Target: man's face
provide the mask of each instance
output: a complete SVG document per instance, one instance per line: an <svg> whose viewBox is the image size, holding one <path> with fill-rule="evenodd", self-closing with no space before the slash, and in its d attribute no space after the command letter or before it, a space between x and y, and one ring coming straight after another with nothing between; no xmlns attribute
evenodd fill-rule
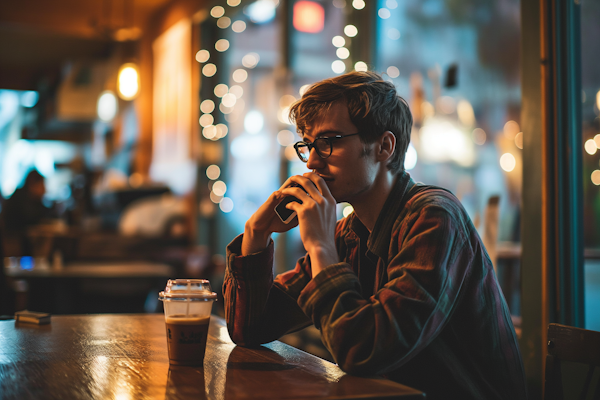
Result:
<svg viewBox="0 0 600 400"><path fill-rule="evenodd" d="M322 177L326 182L333 196L337 202L347 202L351 203L368 199L370 190L373 184L377 171L377 166L373 154L373 144L366 145L361 142L359 135L332 141L333 147L331 155L324 159L317 154L316 150L312 149L306 166ZM342 101L333 104L329 111L321 118L308 125L302 140L312 143L316 138L340 135L347 135L357 133L358 129L350 120L347 107Z"/></svg>

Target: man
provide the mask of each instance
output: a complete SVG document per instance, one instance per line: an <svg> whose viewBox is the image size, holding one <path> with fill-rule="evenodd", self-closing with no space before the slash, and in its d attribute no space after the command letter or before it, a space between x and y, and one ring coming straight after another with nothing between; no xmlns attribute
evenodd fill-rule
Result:
<svg viewBox="0 0 600 400"><path fill-rule="evenodd" d="M415 183L403 169L404 158L410 139L412 119L406 102L398 96L393 85L372 72L354 72L314 84L290 110L303 141L295 145L298 154L313 172L291 177L257 211L246 223L244 232L228 246L224 289L226 316L231 337L237 344L251 346L271 341L313 323L321 332L322 340L342 369L352 374L381 375L425 392L430 399L526 399L524 373L511 317L495 276L491 262L474 227L460 202L447 190ZM307 253L292 270L273 278L273 232L284 232L297 225ZM302 202L292 202L287 207L297 213L297 219L286 226L272 210L283 197L293 195ZM355 208L351 215L336 222L335 203L348 202ZM292 183L300 184L304 189L292 187Z"/></svg>

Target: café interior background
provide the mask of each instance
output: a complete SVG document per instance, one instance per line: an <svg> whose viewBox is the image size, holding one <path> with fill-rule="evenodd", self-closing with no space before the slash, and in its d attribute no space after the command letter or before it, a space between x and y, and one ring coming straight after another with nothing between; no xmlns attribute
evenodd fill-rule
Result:
<svg viewBox="0 0 600 400"><path fill-rule="evenodd" d="M495 218L490 198L499 196L497 239L488 245L513 316L520 316L519 256L523 133L520 126L521 105L519 52L521 27L520 4L518 0L429 0L423 1L379 0L367 4L362 0L232 0L213 2L174 0L100 0L91 2L30 0L0 4L0 189L3 199L10 198L33 167L44 176L46 184L45 204L56 212L57 226L82 236L98 234L166 241L178 244L183 253L179 273L211 278L219 286L226 244L242 231L246 220L288 175L304 173L307 167L297 159L292 144L299 139L286 113L310 83L355 69L383 72L409 103L415 120L405 166L415 180L449 188L462 202L482 236L486 236L486 223ZM582 0L582 136L584 204L584 235L586 249L600 248L600 118L600 54L594 41L600 36L600 3ZM600 304L600 261L585 259L586 328L600 330L600 314L592 304ZM297 228L286 234L275 235L277 271L289 269L303 252ZM340 204L339 218L353 211L348 204Z"/></svg>

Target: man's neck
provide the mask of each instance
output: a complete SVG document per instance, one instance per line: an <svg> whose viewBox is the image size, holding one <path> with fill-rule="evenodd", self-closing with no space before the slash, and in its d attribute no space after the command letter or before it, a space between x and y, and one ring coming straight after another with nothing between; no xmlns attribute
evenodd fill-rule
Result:
<svg viewBox="0 0 600 400"><path fill-rule="evenodd" d="M371 233L379 216L396 180L397 175L386 169L375 181L369 191L359 198L351 202L356 215L365 227L370 231Z"/></svg>

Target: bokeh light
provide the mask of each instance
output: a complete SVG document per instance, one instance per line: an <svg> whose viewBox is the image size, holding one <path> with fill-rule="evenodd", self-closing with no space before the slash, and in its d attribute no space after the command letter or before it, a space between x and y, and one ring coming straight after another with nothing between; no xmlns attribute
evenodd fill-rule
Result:
<svg viewBox="0 0 600 400"><path fill-rule="evenodd" d="M480 145L481 145L485 144L487 135L486 134L484 130L480 128L477 128L473 130L472 135L473 140L475 144Z"/></svg>
<svg viewBox="0 0 600 400"><path fill-rule="evenodd" d="M358 29L353 25L346 25L344 28L344 33L349 37L355 37L358 33Z"/></svg>
<svg viewBox="0 0 600 400"><path fill-rule="evenodd" d="M238 98L238 99L242 97L243 95L243 89L241 86L237 85L234 85L230 87L229 92Z"/></svg>
<svg viewBox="0 0 600 400"><path fill-rule="evenodd" d="M206 62L210 58L210 54L208 50L207 50L204 49L197 52L195 57L198 62L202 63Z"/></svg>
<svg viewBox="0 0 600 400"><path fill-rule="evenodd" d="M344 207L342 212L344 217L348 217L354 210L352 206L350 205L348 205Z"/></svg>
<svg viewBox="0 0 600 400"><path fill-rule="evenodd" d="M516 165L516 160L514 156L510 153L504 153L500 158L500 165L501 167L504 171L509 172L513 171Z"/></svg>
<svg viewBox="0 0 600 400"><path fill-rule="evenodd" d="M504 125L503 131L506 138L510 140L514 140L515 137L518 132L520 132L520 127L518 123L516 121L510 120Z"/></svg>
<svg viewBox="0 0 600 400"><path fill-rule="evenodd" d="M597 152L598 148L596 145L595 141L592 139L590 139L585 142L584 147L585 150L588 154L593 155Z"/></svg>
<svg viewBox="0 0 600 400"><path fill-rule="evenodd" d="M409 170L413 169L416 165L418 160L418 155L416 150L412 144L409 144L406 154L405 158L404 165L405 170Z"/></svg>
<svg viewBox="0 0 600 400"><path fill-rule="evenodd" d="M465 126L470 127L475 125L475 116L473 108L470 102L466 100L462 99L458 103L457 108L457 112L459 119Z"/></svg>
<svg viewBox="0 0 600 400"><path fill-rule="evenodd" d="M596 145L596 147L600 148L600 134L596 134L598 135L595 135L593 139Z"/></svg>
<svg viewBox="0 0 600 400"><path fill-rule="evenodd" d="M237 33L241 33L241 32L245 31L246 27L246 23L244 21L240 20L236 21L232 24L232 30Z"/></svg>
<svg viewBox="0 0 600 400"><path fill-rule="evenodd" d="M277 140L280 145L285 147L293 144L294 142L295 137L294 133L288 130L281 130L277 135Z"/></svg>
<svg viewBox="0 0 600 400"><path fill-rule="evenodd" d="M233 72L232 77L235 82L240 83L245 82L248 77L248 73L246 70L242 69L238 69Z"/></svg>
<svg viewBox="0 0 600 400"><path fill-rule="evenodd" d="M231 24L231 20L229 17L223 16L217 20L217 26L222 29L224 29L230 26Z"/></svg>
<svg viewBox="0 0 600 400"><path fill-rule="evenodd" d="M391 16L391 12L386 8L382 8L378 10L378 16L383 19L387 19Z"/></svg>
<svg viewBox="0 0 600 400"><path fill-rule="evenodd" d="M340 74L344 72L346 68L345 64L344 62L340 60L337 60L332 62L331 67L334 73Z"/></svg>
<svg viewBox="0 0 600 400"><path fill-rule="evenodd" d="M292 105L296 100L296 98L292 95L291 95L288 94L281 97L279 103L280 107L288 107Z"/></svg>
<svg viewBox="0 0 600 400"><path fill-rule="evenodd" d="M334 36L332 39L332 44L336 47L341 47L345 45L345 39L341 36L337 35L339 36Z"/></svg>
<svg viewBox="0 0 600 400"><path fill-rule="evenodd" d="M387 32L387 36L392 40L398 40L401 36L401 34L399 30L395 28L390 28Z"/></svg>
<svg viewBox="0 0 600 400"><path fill-rule="evenodd" d="M365 0L353 0L352 5L355 9L360 10L362 10L365 6L366 5L364 1Z"/></svg>
<svg viewBox="0 0 600 400"><path fill-rule="evenodd" d="M389 66L386 71L389 77L390 76L392 78L397 78L400 74L400 72L398 68L394 66Z"/></svg>
<svg viewBox="0 0 600 400"><path fill-rule="evenodd" d="M225 137L228 133L228 129L227 125L220 123L216 125L217 133L215 136L216 139L220 139Z"/></svg>
<svg viewBox="0 0 600 400"><path fill-rule="evenodd" d="M199 118L199 122L202 127L206 127L213 124L214 120L214 117L210 114L204 114Z"/></svg>
<svg viewBox="0 0 600 400"><path fill-rule="evenodd" d="M350 52L347 48L343 47L339 47L336 51L336 54L338 58L342 59L346 59L350 56Z"/></svg>
<svg viewBox="0 0 600 400"><path fill-rule="evenodd" d="M252 69L253 68L257 65L260 59L259 55L256 53L247 53L242 59L242 64L244 67Z"/></svg>
<svg viewBox="0 0 600 400"><path fill-rule="evenodd" d="M223 7L221 6L214 6L211 10L210 12L211 16L215 18L219 18L223 16L225 13L225 11Z"/></svg>
<svg viewBox="0 0 600 400"><path fill-rule="evenodd" d="M223 83L216 85L214 89L214 94L218 97L222 97L226 94L228 93L228 86L225 84L221 84Z"/></svg>
<svg viewBox="0 0 600 400"><path fill-rule="evenodd" d="M215 64L209 63L208 62L202 69L202 73L207 77L211 77L215 75L217 71L217 68Z"/></svg>
<svg viewBox="0 0 600 400"><path fill-rule="evenodd" d="M215 194L219 196L223 196L226 192L227 190L227 186L224 181L219 180L214 183L212 187L212 190Z"/></svg>
<svg viewBox="0 0 600 400"><path fill-rule="evenodd" d="M517 148L522 149L523 149L523 134L524 133L520 132L515 136L515 144Z"/></svg>
<svg viewBox="0 0 600 400"><path fill-rule="evenodd" d="M215 49L220 52L224 52L225 51L229 48L230 44L228 40L226 39L219 39L215 44Z"/></svg>
<svg viewBox="0 0 600 400"><path fill-rule="evenodd" d="M215 104L212 100L208 99L207 99L203 101L200 106L200 110L204 113L211 113L215 108Z"/></svg>
<svg viewBox="0 0 600 400"><path fill-rule="evenodd" d="M99 118L103 121L108 122L112 121L116 115L118 110L118 104L117 99L115 95L112 91L105 91L101 93L98 99L97 106L97 114Z"/></svg>
<svg viewBox="0 0 600 400"><path fill-rule="evenodd" d="M368 71L368 67L366 63L362 61L359 61L355 63L354 68L357 71L361 71L363 72Z"/></svg>
<svg viewBox="0 0 600 400"><path fill-rule="evenodd" d="M227 197L223 197L219 203L219 207L224 213L228 213L232 211L234 206L233 200Z"/></svg>
<svg viewBox="0 0 600 400"><path fill-rule="evenodd" d="M263 129L264 125L264 119L263 114L256 110L252 110L245 115L244 122L244 128L248 133L253 134L257 134Z"/></svg>
<svg viewBox="0 0 600 400"><path fill-rule="evenodd" d="M596 185L600 185L600 170L594 170L591 175L591 179L593 184Z"/></svg>
<svg viewBox="0 0 600 400"><path fill-rule="evenodd" d="M235 104L237 100L237 97L229 92L222 97L222 104L227 107L233 107Z"/></svg>
<svg viewBox="0 0 600 400"><path fill-rule="evenodd" d="M136 65L132 63L127 63L122 66L118 74L118 93L121 98L125 100L130 100L134 99L137 95L139 91L139 86L140 84L138 71Z"/></svg>
<svg viewBox="0 0 600 400"><path fill-rule="evenodd" d="M214 139L217 134L217 129L214 125L210 125L208 126L203 128L202 132L203 136L207 139Z"/></svg>
<svg viewBox="0 0 600 400"><path fill-rule="evenodd" d="M301 86L299 90L300 97L301 96L303 96L305 92L309 89L311 85L307 84L302 86Z"/></svg>
<svg viewBox="0 0 600 400"><path fill-rule="evenodd" d="M221 171L220 172L220 167L214 164L211 165L206 168L206 174L209 179L214 180L218 179L220 175Z"/></svg>

